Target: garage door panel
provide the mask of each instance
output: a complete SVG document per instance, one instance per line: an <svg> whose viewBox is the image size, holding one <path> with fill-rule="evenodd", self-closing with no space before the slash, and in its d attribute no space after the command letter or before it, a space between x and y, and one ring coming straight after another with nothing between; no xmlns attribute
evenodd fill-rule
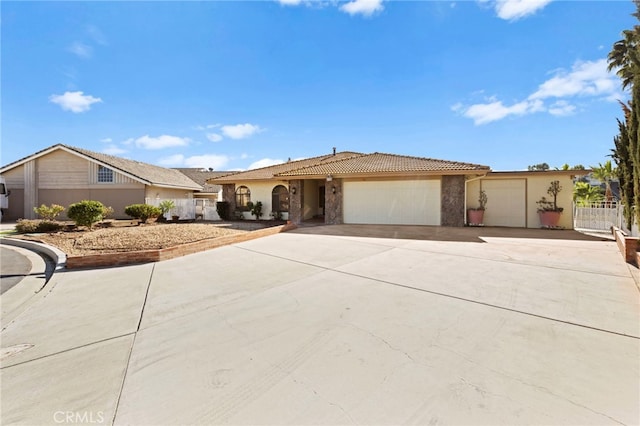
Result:
<svg viewBox="0 0 640 426"><path fill-rule="evenodd" d="M526 181L523 179L510 179L508 180L487 180L482 182L482 188L486 193L488 198L487 207L484 218L484 224L488 226L526 227Z"/></svg>
<svg viewBox="0 0 640 426"><path fill-rule="evenodd" d="M440 180L422 180L420 181L393 181L371 182L344 182L344 223L351 223L440 225Z"/></svg>

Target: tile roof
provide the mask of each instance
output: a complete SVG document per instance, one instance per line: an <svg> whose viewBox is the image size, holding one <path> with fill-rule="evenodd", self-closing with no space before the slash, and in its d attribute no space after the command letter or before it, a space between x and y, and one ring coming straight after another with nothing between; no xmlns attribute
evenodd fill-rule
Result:
<svg viewBox="0 0 640 426"><path fill-rule="evenodd" d="M103 164L117 171L123 172L132 177L147 184L184 189L201 190L202 187L182 173L177 170L162 167L88 150L62 144L58 144L37 152L29 156L2 167L0 170L7 170L17 166L29 160L59 149L74 152Z"/></svg>
<svg viewBox="0 0 640 426"><path fill-rule="evenodd" d="M200 168L174 168L179 171L195 182L203 187L202 193L217 193L221 189L221 185L211 184L207 183L207 180L219 177L228 175L235 172L225 171L211 171L206 169Z"/></svg>
<svg viewBox="0 0 640 426"><path fill-rule="evenodd" d="M414 173L430 173L434 174L443 173L478 171L490 171L489 167L483 165L426 158L381 153L377 152L356 157L347 158L323 164L317 164L280 173L276 176L288 177L301 176L352 175L373 174Z"/></svg>
<svg viewBox="0 0 640 426"><path fill-rule="evenodd" d="M318 165L342 159L351 158L364 155L364 154L353 152L337 152L339 153L320 156L299 160L291 161L271 166L241 172L237 172L218 178L210 179L209 182L214 183L220 183L241 181L248 180L260 180L271 179L275 176L289 171L314 165Z"/></svg>

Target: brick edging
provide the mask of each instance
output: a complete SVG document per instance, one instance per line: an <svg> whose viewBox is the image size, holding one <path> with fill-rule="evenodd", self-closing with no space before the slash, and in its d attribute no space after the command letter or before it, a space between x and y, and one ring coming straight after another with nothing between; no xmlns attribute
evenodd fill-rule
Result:
<svg viewBox="0 0 640 426"><path fill-rule="evenodd" d="M640 252L637 250L640 250L640 237L631 237L624 234L620 229L616 227L612 227L611 230L614 236L619 249L626 262L633 264L640 267Z"/></svg>
<svg viewBox="0 0 640 426"><path fill-rule="evenodd" d="M129 252L111 253L90 255L74 256L68 256L66 260L66 267L69 269L118 266L156 262L175 258L208 250L232 244L251 240L295 229L297 226L293 224L287 224L244 233L212 238L161 249L145 250Z"/></svg>

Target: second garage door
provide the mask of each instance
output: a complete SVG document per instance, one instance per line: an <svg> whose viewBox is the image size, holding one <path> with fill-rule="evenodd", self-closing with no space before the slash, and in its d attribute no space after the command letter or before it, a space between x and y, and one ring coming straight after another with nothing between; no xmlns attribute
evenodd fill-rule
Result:
<svg viewBox="0 0 640 426"><path fill-rule="evenodd" d="M343 190L344 199L343 204L344 222L354 224L400 224L423 225L440 225L440 180L414 180L410 181L383 181L345 182Z"/></svg>
<svg viewBox="0 0 640 426"><path fill-rule="evenodd" d="M506 179L504 180L486 180L482 181L482 189L485 190L488 198L487 207L484 218L484 224L488 226L526 227L526 183L525 179Z"/></svg>

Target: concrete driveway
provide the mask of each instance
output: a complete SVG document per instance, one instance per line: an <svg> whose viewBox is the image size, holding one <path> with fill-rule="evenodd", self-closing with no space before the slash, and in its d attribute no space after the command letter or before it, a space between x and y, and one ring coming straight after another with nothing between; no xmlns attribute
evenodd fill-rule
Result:
<svg viewBox="0 0 640 426"><path fill-rule="evenodd" d="M623 261L613 242L578 238L576 233L550 234L483 236L481 230L467 241L420 240L358 237L346 228L319 227L272 236L156 264L58 273L48 282L46 294L2 330L2 424L59 424L69 423L159 425L186 424L591 424L640 424L640 294L632 270Z"/></svg>

